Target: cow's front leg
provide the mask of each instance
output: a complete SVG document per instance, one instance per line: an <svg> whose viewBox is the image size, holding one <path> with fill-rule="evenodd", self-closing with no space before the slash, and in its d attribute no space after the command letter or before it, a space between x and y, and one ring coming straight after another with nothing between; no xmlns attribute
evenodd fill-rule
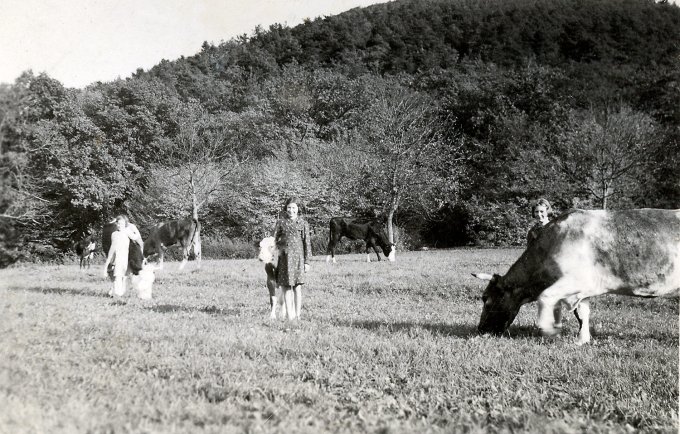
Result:
<svg viewBox="0 0 680 434"><path fill-rule="evenodd" d="M188 261L189 252L187 248L183 248L183 258L181 263L179 267L179 270L183 270L183 269L186 265Z"/></svg>
<svg viewBox="0 0 680 434"><path fill-rule="evenodd" d="M276 291L276 283L275 279L271 277L267 279L267 285L268 291L270 298L270 319L275 319L276 317L277 296Z"/></svg>
<svg viewBox="0 0 680 434"><path fill-rule="evenodd" d="M538 326L543 336L554 336L558 331L555 327L554 309L559 300L558 298L541 295L538 300L539 304L538 317Z"/></svg>
<svg viewBox="0 0 680 434"><path fill-rule="evenodd" d="M159 257L159 270L163 270L164 256L164 250L161 248L159 252L157 252Z"/></svg>
<svg viewBox="0 0 680 434"><path fill-rule="evenodd" d="M285 318L287 315L287 310L285 302L285 298L282 290L281 287L277 287L277 295L275 298L276 301L278 301L278 309L280 313L281 314L279 314L281 318Z"/></svg>
<svg viewBox="0 0 680 434"><path fill-rule="evenodd" d="M276 308L277 304L278 304L276 295L272 295L274 296L270 296L270 319L275 321L276 317Z"/></svg>
<svg viewBox="0 0 680 434"><path fill-rule="evenodd" d="M578 337L576 341L577 345L582 345L587 343L591 341L591 336L589 326L589 319L590 313L589 300L585 299L576 306L575 314L579 322L579 332Z"/></svg>
<svg viewBox="0 0 680 434"><path fill-rule="evenodd" d="M554 306L553 310L554 326L556 328L562 328L563 324L562 323L562 307L560 302L559 302Z"/></svg>

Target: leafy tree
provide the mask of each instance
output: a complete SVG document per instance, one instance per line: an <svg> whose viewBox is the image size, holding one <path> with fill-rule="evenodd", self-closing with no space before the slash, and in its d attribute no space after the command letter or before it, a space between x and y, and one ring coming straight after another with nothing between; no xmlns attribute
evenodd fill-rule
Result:
<svg viewBox="0 0 680 434"><path fill-rule="evenodd" d="M365 140L362 144L361 151L366 157L362 170L362 191L366 191L382 208L387 218L389 240L394 243L394 217L404 201L421 205L421 210L441 206L450 199L457 185L459 172L455 156L457 149L443 146L437 109L433 101L423 95L388 80L376 80L373 103L366 113L366 122L361 132Z"/></svg>
<svg viewBox="0 0 680 434"><path fill-rule="evenodd" d="M189 209L193 218L198 221L200 210L211 203L220 191L232 183L235 170L241 162L236 151L236 144L229 139L229 133L224 121L225 114L211 114L195 101L180 104L176 109L174 136L163 141L163 153L159 156L152 183L147 192L153 192L160 197L160 203L165 205L164 209L157 210L157 216L165 214L165 217L182 217ZM200 256L201 248L200 234L196 234L195 255Z"/></svg>
<svg viewBox="0 0 680 434"><path fill-rule="evenodd" d="M634 111L627 106L603 111L572 112L567 126L563 132L557 135L555 142L547 144L546 149L551 156L558 170L576 186L577 192L583 192L595 199L602 209L606 209L611 198L616 197L625 197L626 190L631 188L629 184L635 184L633 177L650 159L652 147L657 135L657 124L647 115Z"/></svg>

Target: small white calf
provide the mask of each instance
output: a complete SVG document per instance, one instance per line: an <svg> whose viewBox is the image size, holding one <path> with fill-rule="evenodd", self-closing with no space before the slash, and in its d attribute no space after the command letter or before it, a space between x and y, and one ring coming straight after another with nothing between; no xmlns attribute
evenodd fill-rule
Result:
<svg viewBox="0 0 680 434"><path fill-rule="evenodd" d="M276 306L278 306L284 317L287 313L285 304L284 295L281 287L277 284L276 277L276 265L278 261L279 252L276 246L274 237L268 237L259 242L260 249L258 259L264 263L267 277L266 284L269 292L271 309L270 314L270 319L276 319Z"/></svg>
<svg viewBox="0 0 680 434"><path fill-rule="evenodd" d="M155 270L160 269L152 264L145 263L137 275L132 274L129 276L131 285L134 290L136 290L138 298L146 300L150 300L152 297L152 287L155 280Z"/></svg>

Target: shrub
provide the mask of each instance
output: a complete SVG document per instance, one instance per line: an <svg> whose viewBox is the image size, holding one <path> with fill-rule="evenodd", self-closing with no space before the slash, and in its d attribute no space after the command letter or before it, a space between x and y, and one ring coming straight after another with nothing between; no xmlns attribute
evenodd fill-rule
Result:
<svg viewBox="0 0 680 434"><path fill-rule="evenodd" d="M208 237L202 236L202 254L203 258L218 259L242 259L255 258L258 253L258 247L253 243L243 240L235 238L231 238L220 235L212 235Z"/></svg>

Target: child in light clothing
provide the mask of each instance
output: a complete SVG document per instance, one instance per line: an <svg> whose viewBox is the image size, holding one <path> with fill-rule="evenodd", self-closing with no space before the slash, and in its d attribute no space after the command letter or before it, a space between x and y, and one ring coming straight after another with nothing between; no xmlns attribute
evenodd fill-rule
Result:
<svg viewBox="0 0 680 434"><path fill-rule="evenodd" d="M115 296L123 296L126 291L126 282L125 282L128 265L128 257L130 238L126 230L126 220L124 216L115 217L117 230L112 233L111 238L111 244L104 267L104 273L107 277L109 264L113 264L113 286L109 294Z"/></svg>

